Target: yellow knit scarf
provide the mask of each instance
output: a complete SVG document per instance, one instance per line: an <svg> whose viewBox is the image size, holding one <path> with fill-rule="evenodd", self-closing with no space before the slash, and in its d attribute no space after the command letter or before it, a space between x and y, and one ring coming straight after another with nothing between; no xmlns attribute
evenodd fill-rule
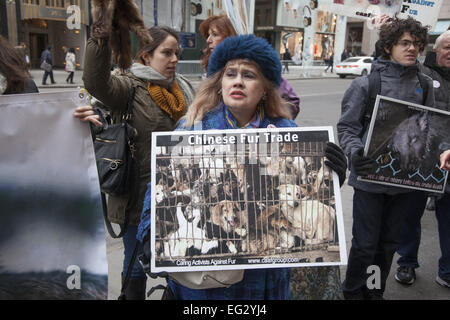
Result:
<svg viewBox="0 0 450 320"><path fill-rule="evenodd" d="M153 85L148 81L148 91L150 95L157 105L163 110L169 114L171 118L177 121L186 114L186 102L184 98L183 94L176 80L174 80L172 84L168 90L157 85Z"/></svg>

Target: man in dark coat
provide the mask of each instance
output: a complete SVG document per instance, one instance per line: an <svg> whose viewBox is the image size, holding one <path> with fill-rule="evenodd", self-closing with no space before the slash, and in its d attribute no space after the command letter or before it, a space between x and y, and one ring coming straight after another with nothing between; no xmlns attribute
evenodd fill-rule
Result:
<svg viewBox="0 0 450 320"><path fill-rule="evenodd" d="M327 71L331 66L331 73L333 73L334 58L334 54L331 54L331 55L328 61L326 62L328 62L327 69L326 67L325 72L327 72Z"/></svg>
<svg viewBox="0 0 450 320"><path fill-rule="evenodd" d="M423 73L429 76L433 79L433 84L435 99L434 107L446 111L450 111L450 29L437 38L434 46L435 52L429 52L421 69ZM415 210L409 212L404 221L401 245L397 252L401 256L397 261L399 267L395 275L395 279L402 284L411 285L416 280L415 269L419 267L418 258L418 251L420 243L421 229L421 219L425 210ZM445 193L432 198L433 203L436 198L435 207L431 210L435 210L438 226L441 254L436 282L445 287L450 288L450 189L450 184L447 184L447 188ZM440 147L442 152L450 147L443 143ZM426 199L424 199L421 206L423 209Z"/></svg>
<svg viewBox="0 0 450 320"><path fill-rule="evenodd" d="M337 125L338 138L350 161L350 175L348 184L354 188L352 240L345 280L342 286L344 297L348 299L382 299L394 255L401 241L400 233L406 216L410 211L415 210L427 198L424 192L358 180L357 176L365 176L375 171L378 166L375 159L362 155L370 127L364 125L364 115L369 93L369 77L365 76L356 78L344 95L342 102L341 117ZM395 19L391 22L382 26L380 32L380 44L383 49L383 53L375 64L371 72L379 72L381 81L381 95L431 107L434 105L434 91L430 89L425 97L422 90L416 90L420 85L417 57L427 44L427 29L414 19L407 19ZM377 285L369 288L367 280L369 276L368 270L372 266L377 266L380 277ZM424 75L427 79L428 87L432 88L432 80Z"/></svg>
<svg viewBox="0 0 450 320"><path fill-rule="evenodd" d="M46 81L48 76L50 75L50 79L52 84L53 84L57 83L54 81L53 72L52 70L53 66L51 50L51 45L49 45L46 50L43 51L41 55L41 66L44 61L48 63L51 67L52 68L45 70L44 68L44 73L42 83L44 85L46 85Z"/></svg>
<svg viewBox="0 0 450 320"><path fill-rule="evenodd" d="M343 53L341 55L341 62L345 61L348 57L347 49L344 49Z"/></svg>
<svg viewBox="0 0 450 320"><path fill-rule="evenodd" d="M288 49L286 49L285 53L283 55L283 64L284 62L283 74L286 70L287 73L289 73L289 69L288 64L289 66L289 62L291 59L291 55Z"/></svg>

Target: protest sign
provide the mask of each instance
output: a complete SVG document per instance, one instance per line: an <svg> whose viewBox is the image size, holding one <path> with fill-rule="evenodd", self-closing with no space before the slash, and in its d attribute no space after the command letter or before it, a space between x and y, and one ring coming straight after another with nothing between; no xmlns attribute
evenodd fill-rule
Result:
<svg viewBox="0 0 450 320"><path fill-rule="evenodd" d="M152 270L173 272L281 267L337 265L345 263L346 257L339 182L337 175L324 165L324 149L327 141L333 141L331 126L314 128L276 128L217 131L218 130L159 133L153 133L152 140L151 229Z"/></svg>
<svg viewBox="0 0 450 320"><path fill-rule="evenodd" d="M428 25L433 28L438 18L442 1L410 0L328 0L320 2L323 6L329 8L330 11L337 14L357 18L371 20L384 14L393 17L397 14L398 18L406 18L409 16L421 22L424 26Z"/></svg>
<svg viewBox="0 0 450 320"><path fill-rule="evenodd" d="M448 172L439 168L439 157L443 146L450 144L450 138L447 131L450 126L450 112L432 108L382 96L377 96L376 102L366 142L364 154L375 160L378 164L374 172L359 179L364 181L426 191L444 193Z"/></svg>
<svg viewBox="0 0 450 320"><path fill-rule="evenodd" d="M2 206L0 220L0 299L107 299L107 273L106 244L97 171L89 126L74 118L72 114L77 106L83 103L84 94L77 91L69 92L0 96L0 143L2 147L0 155L0 195Z"/></svg>

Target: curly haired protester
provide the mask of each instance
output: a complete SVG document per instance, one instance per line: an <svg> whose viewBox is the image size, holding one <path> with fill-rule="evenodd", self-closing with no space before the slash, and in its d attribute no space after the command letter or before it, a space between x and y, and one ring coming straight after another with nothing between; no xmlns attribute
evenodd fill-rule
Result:
<svg viewBox="0 0 450 320"><path fill-rule="evenodd" d="M289 109L279 94L278 88L281 82L281 63L277 54L265 39L259 38L252 35L228 37L216 47L210 58L208 66L208 78L200 87L194 100L185 116L180 121L177 130L243 129L248 128L284 127L296 127L295 121L290 120ZM289 280L290 276L289 268L264 269L244 270L243 279L227 287L210 287L206 289L191 288L180 283L175 274L170 275L168 283L174 299L189 300L226 300L247 299L260 300L267 299L278 300L290 298ZM342 150L336 144L328 143L325 152L327 159L326 164L338 173L341 184L345 180L346 166L346 159ZM148 188L144 206L144 211L141 220L149 217L150 192ZM238 270L220 271L220 273L233 272Z"/></svg>
<svg viewBox="0 0 450 320"><path fill-rule="evenodd" d="M366 175L376 167L376 161L363 155L363 148L367 138L368 130L364 117L369 95L369 79L366 75L355 79L345 93L341 105L341 117L337 125L338 137L350 161L351 172L348 184L354 187L353 210L352 246L350 250L345 280L342 286L345 299L382 299L394 254L398 247L401 239L400 235L403 222L407 213L413 210L418 210L426 196L424 192L360 181L356 177ZM381 27L379 44L385 50L374 64L371 73L379 72L381 81L381 95L432 107L434 100L431 79L419 72L417 58L427 43L427 28L412 18L406 19L394 19ZM366 285L368 275L368 267L373 265L378 266L381 272L381 287L369 290ZM425 79L425 84L430 90L423 89L419 77Z"/></svg>

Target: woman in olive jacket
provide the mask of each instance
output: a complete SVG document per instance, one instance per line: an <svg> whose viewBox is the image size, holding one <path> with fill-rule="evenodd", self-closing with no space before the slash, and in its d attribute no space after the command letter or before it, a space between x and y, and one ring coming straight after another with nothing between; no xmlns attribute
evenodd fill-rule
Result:
<svg viewBox="0 0 450 320"><path fill-rule="evenodd" d="M177 122L185 113L188 105L193 101L194 90L190 83L183 77L175 72L180 50L178 34L174 30L166 27L152 27L149 31L154 41L141 48L136 56L136 60L129 70L119 75L111 74L111 50L106 39L90 38L87 44L83 77L85 87L91 95L103 103L115 122L120 120L127 107L131 86L135 88L132 117L130 124L138 131L135 154L140 167L139 178L139 195L131 210L129 218L129 226L123 238L125 253L124 264L122 273L124 277L128 267L136 241L136 234L141 212L147 184L150 179L151 135L152 131L170 131L174 129ZM146 277L137 261L133 267L129 284L125 293L127 299L145 299L145 289ZM112 223L124 224L124 213L130 195L108 197L108 218ZM101 125L91 106L77 108L74 116L83 121L89 121L97 125ZM140 247L138 253L143 251Z"/></svg>

